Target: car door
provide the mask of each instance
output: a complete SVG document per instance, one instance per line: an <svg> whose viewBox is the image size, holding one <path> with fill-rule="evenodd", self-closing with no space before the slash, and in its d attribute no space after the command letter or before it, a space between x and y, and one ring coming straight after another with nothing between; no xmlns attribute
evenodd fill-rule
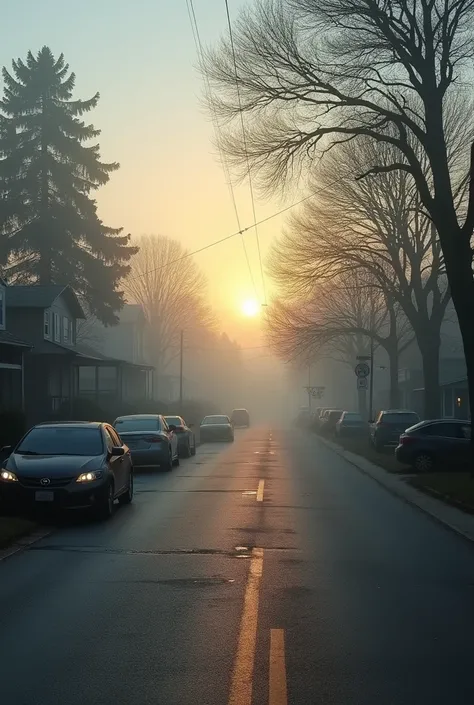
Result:
<svg viewBox="0 0 474 705"><path fill-rule="evenodd" d="M111 453L113 447L122 446L119 438L115 432L111 427L106 426L105 430L109 462L109 466L113 475L115 484L115 490L116 494L120 493L127 487L128 479L128 465L125 461L128 456L112 456Z"/></svg>
<svg viewBox="0 0 474 705"><path fill-rule="evenodd" d="M164 418L162 418L161 421L163 429L168 438L170 442L173 460L178 454L178 448L177 450L178 443L178 439L177 434L170 430L169 426Z"/></svg>
<svg viewBox="0 0 474 705"><path fill-rule="evenodd" d="M460 444L460 464L469 466L471 463L471 424L467 423L465 424L459 424Z"/></svg>
<svg viewBox="0 0 474 705"><path fill-rule="evenodd" d="M427 439L427 449L434 455L437 462L445 465L445 469L448 471L462 462L463 446L463 441L461 437L461 433L460 424L453 421L441 421L429 425L424 430L423 436Z"/></svg>

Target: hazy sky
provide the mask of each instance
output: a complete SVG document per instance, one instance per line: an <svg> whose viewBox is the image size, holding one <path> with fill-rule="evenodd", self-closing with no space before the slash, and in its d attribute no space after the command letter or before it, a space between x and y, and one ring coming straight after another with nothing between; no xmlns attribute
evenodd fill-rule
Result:
<svg viewBox="0 0 474 705"><path fill-rule="evenodd" d="M0 45L0 64L10 67L12 57L24 58L29 48L35 52L47 43L56 55L62 52L77 75L77 97L87 98L98 90L101 95L100 106L88 116L102 132L100 139L103 159L122 163L120 171L112 175L110 184L98 192L100 215L109 226L122 226L134 235L160 233L178 239L187 247L194 250L237 230L235 216L222 170L217 162L211 141L213 127L199 102L202 85L196 70L196 52L184 0L83 0L78 6L64 0L28 0L18 3L11 1L2 4L2 41ZM239 237L196 256L196 261L209 277L211 303L219 310L237 310L245 298L255 298ZM205 43L214 42L226 29L225 0L194 0L201 35ZM260 299L262 292L254 230L245 235ZM279 234L283 220L276 218L260 228L262 251L266 251L272 238ZM236 191L242 225L253 221L247 186ZM266 217L282 205L276 200L272 203L257 202L257 218ZM243 0L229 0L233 16L243 4Z"/></svg>

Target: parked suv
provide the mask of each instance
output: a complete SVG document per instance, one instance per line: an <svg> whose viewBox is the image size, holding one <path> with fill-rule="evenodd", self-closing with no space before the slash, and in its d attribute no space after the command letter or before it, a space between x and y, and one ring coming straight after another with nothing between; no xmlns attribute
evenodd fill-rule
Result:
<svg viewBox="0 0 474 705"><path fill-rule="evenodd" d="M376 450L380 452L386 446L397 446L400 435L408 428L420 422L419 416L415 412L408 410L383 410L378 413L376 420L369 425L369 435L370 441Z"/></svg>

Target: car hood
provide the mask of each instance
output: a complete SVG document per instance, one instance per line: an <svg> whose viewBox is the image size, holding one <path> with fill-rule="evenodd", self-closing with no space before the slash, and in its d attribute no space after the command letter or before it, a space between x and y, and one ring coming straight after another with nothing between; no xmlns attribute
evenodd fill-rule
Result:
<svg viewBox="0 0 474 705"><path fill-rule="evenodd" d="M16 454L11 455L7 462L6 467L13 472L21 476L47 476L51 477L69 475L97 469L101 467L103 460L103 456L66 456L62 455L54 456L35 456Z"/></svg>

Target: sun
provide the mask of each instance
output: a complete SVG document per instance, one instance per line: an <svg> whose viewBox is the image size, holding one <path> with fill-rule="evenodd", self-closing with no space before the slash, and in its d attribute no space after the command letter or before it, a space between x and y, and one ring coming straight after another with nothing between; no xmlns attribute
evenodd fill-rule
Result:
<svg viewBox="0 0 474 705"><path fill-rule="evenodd" d="M250 299L243 302L242 307L242 312L245 316L250 317L254 317L259 313L260 307L259 303L252 299Z"/></svg>

